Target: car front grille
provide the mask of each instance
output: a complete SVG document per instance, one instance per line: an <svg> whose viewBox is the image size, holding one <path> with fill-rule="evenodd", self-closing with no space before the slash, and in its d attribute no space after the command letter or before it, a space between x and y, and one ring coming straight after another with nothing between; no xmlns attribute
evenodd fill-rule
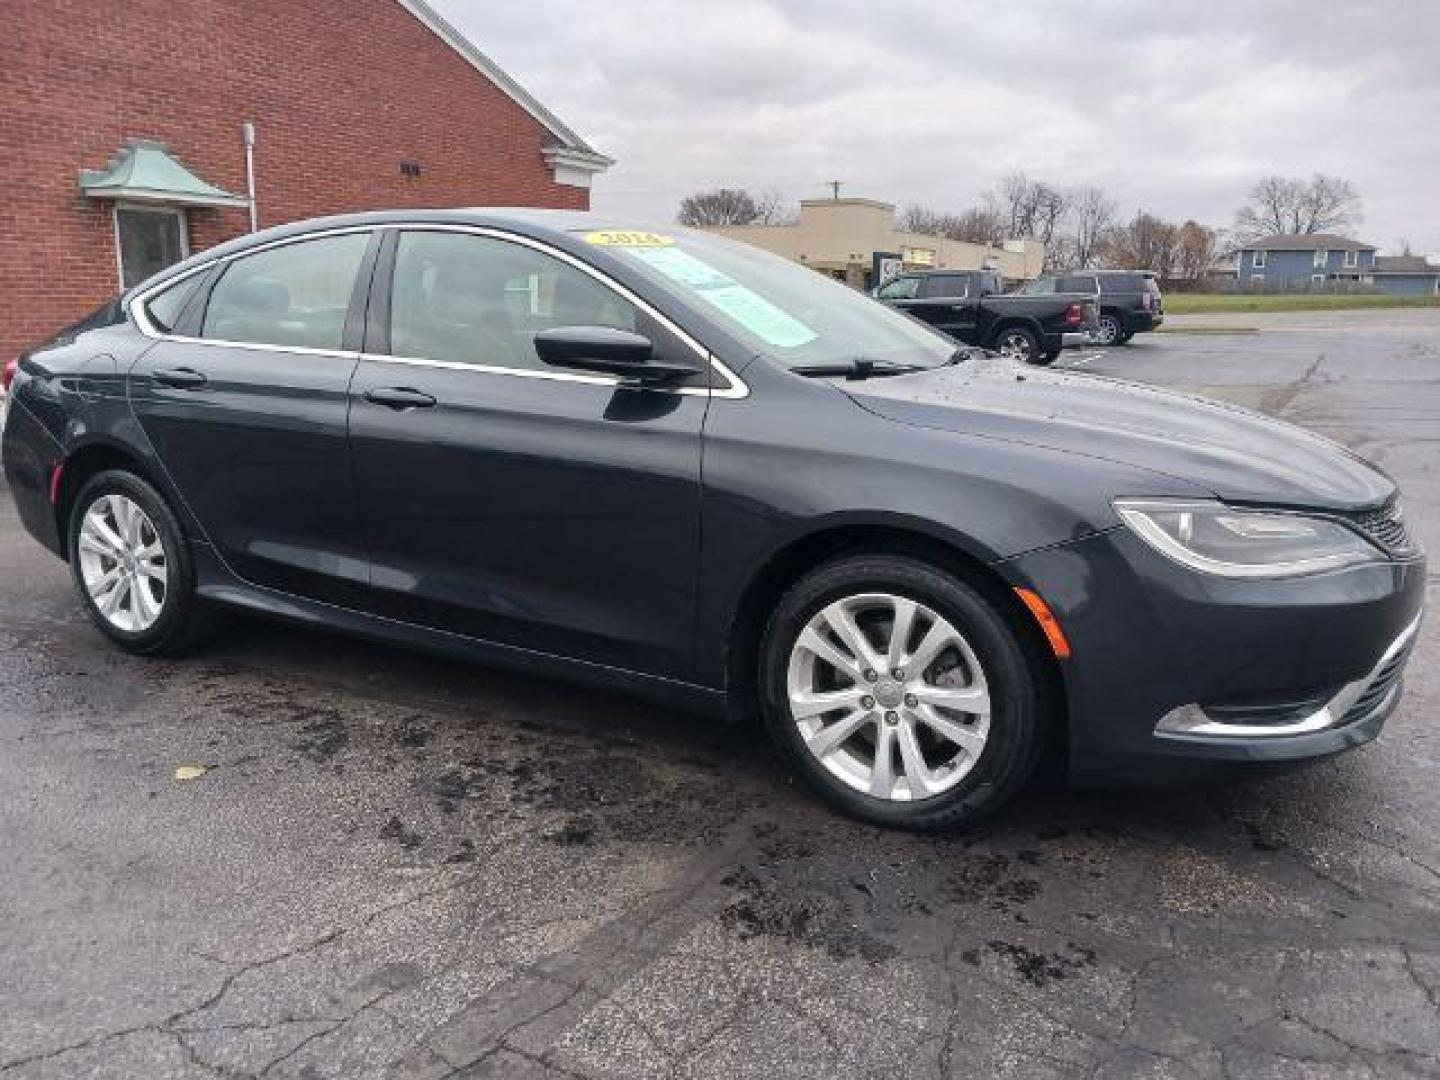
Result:
<svg viewBox="0 0 1440 1080"><path fill-rule="evenodd" d="M1351 517L1352 522L1373 541L1393 557L1406 558L1419 553L1418 545L1410 533L1398 502L1392 502L1383 508L1356 514Z"/></svg>

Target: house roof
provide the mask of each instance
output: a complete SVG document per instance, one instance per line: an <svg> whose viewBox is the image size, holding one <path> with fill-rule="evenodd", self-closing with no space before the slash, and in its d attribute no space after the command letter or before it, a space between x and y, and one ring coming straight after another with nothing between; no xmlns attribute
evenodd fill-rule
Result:
<svg viewBox="0 0 1440 1080"><path fill-rule="evenodd" d="M1431 264L1425 256L1376 256L1374 272L1382 274L1440 274L1440 265Z"/></svg>
<svg viewBox="0 0 1440 1080"><path fill-rule="evenodd" d="M1278 234L1245 242L1241 250L1287 251L1292 250L1313 251L1319 249L1369 251L1376 250L1376 246L1332 233L1316 233L1312 234Z"/></svg>
<svg viewBox="0 0 1440 1080"><path fill-rule="evenodd" d="M563 164L599 173L613 164L614 160L596 150L520 85L423 0L396 0L400 5L522 108L548 131L563 151Z"/></svg>
<svg viewBox="0 0 1440 1080"><path fill-rule="evenodd" d="M79 187L88 197L159 202L182 205L242 207L249 204L245 197L232 194L207 182L188 170L168 149L164 143L147 139L129 139L103 169L81 169L79 175Z"/></svg>

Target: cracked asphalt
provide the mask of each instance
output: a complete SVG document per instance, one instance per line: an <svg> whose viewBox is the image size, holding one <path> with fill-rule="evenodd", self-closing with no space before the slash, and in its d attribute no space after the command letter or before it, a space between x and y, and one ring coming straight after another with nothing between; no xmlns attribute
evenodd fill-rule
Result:
<svg viewBox="0 0 1440 1080"><path fill-rule="evenodd" d="M64 567L23 536L8 498L0 501L0 1077L626 1077L1440 1077L1440 628L1426 622L1402 706L1377 744L1296 773L1162 792L1033 790L984 830L940 839L885 832L833 817L785 774L758 734L626 700L273 624L239 623L185 661L139 661L108 648L81 617ZM1263 409L1329 434L1375 459L1403 483L1412 522L1431 551L1440 550L1440 310L1237 318L1261 333L1146 335L1124 350L1068 350L1060 364L1187 388ZM198 780L172 778L186 762L210 767Z"/></svg>

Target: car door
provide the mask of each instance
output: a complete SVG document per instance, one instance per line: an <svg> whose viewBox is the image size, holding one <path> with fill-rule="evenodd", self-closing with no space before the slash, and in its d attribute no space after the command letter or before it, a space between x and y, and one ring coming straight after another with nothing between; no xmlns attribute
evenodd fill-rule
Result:
<svg viewBox="0 0 1440 1080"><path fill-rule="evenodd" d="M946 334L963 341L973 341L977 329L978 297L970 297L970 280L967 275L949 274L932 274L924 277L920 298L912 304L911 312Z"/></svg>
<svg viewBox="0 0 1440 1080"><path fill-rule="evenodd" d="M349 384L357 363L366 287L378 239L370 230L348 230L286 241L231 258L210 271L173 332L162 321L146 327L159 338L130 369L129 392L134 414L169 476L222 559L244 580L304 596L341 602L362 600L368 579L365 549L348 457L347 420ZM346 342L347 320L355 337Z"/></svg>
<svg viewBox="0 0 1440 1080"><path fill-rule="evenodd" d="M642 389L618 384L614 377L544 366L532 342L538 330L571 325L605 325L644 333L662 356L679 353L703 365L688 341L572 257L503 233L416 228L394 232L378 264L367 350L352 386L351 447L372 567L372 604L380 614L481 639L639 671L683 678L691 671L699 552L701 430L710 395L703 385L680 389Z"/></svg>

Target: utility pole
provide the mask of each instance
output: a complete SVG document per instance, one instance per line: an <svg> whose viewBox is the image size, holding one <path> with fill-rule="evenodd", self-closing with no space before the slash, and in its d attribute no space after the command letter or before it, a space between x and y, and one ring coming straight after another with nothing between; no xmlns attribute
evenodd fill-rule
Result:
<svg viewBox="0 0 1440 1080"><path fill-rule="evenodd" d="M832 199L838 200L840 196L840 190L842 182L837 180L827 182L832 189Z"/></svg>

